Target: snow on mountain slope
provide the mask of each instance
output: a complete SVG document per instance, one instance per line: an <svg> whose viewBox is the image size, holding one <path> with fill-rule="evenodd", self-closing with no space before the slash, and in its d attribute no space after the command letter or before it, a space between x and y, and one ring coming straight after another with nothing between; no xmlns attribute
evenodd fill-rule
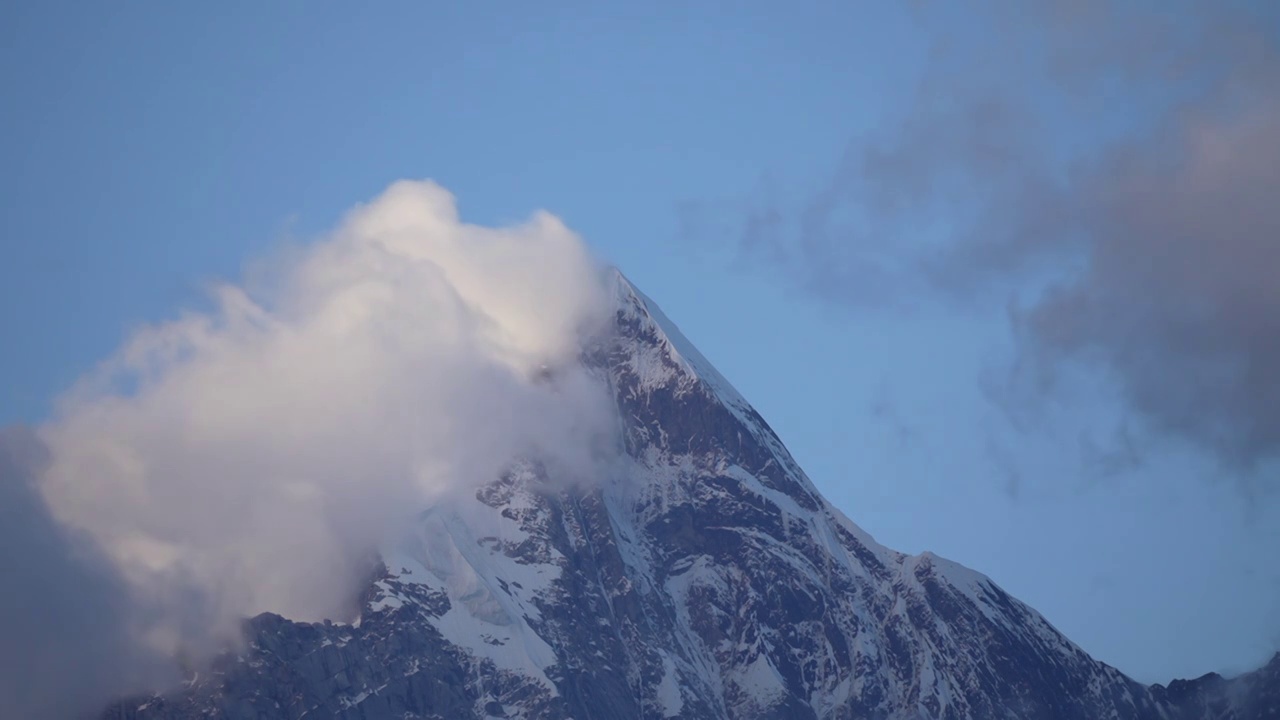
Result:
<svg viewBox="0 0 1280 720"><path fill-rule="evenodd" d="M470 494L425 510L411 535L383 552L384 566L366 593L361 619L352 625L294 623L269 614L249 621L250 650L225 657L181 693L118 705L108 715L119 718L266 717L421 718L1182 718L1209 702L1201 685L1146 688L1090 658L1041 617L978 573L929 553L911 557L883 547L823 499L766 423L648 298L618 274L613 275L614 332L584 347L581 360L612 392L619 410L621 455L590 484L568 484L532 458ZM1250 702L1274 690L1274 681L1252 681L1242 692ZM1228 698L1213 707L1236 713L1246 700Z"/></svg>

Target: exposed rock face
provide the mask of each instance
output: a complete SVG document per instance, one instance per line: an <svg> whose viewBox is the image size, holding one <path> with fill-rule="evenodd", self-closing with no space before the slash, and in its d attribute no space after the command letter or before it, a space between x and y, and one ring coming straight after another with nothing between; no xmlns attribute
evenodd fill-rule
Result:
<svg viewBox="0 0 1280 720"><path fill-rule="evenodd" d="M1280 656L1259 672L1229 682L1215 676L1147 688L1089 657L1037 614L980 574L928 553L911 557L880 546L821 497L762 418L731 388L652 303L618 276L615 335L584 351L583 360L614 390L626 453L599 482L569 488L536 463L523 464L475 493L424 512L414 536L384 554L385 568L369 588L360 620L354 624L304 624L265 614L248 622L249 649L223 658L177 693L121 703L107 713L110 718L792 718L892 718L1147 719L1280 717Z"/></svg>
<svg viewBox="0 0 1280 720"><path fill-rule="evenodd" d="M1170 708L1167 717L1183 720L1210 718L1217 720L1242 720L1246 718L1280 718L1280 652L1278 652L1264 668L1229 680L1213 672L1194 680L1175 680L1166 687L1158 685L1151 687L1152 694L1161 701L1162 706Z"/></svg>

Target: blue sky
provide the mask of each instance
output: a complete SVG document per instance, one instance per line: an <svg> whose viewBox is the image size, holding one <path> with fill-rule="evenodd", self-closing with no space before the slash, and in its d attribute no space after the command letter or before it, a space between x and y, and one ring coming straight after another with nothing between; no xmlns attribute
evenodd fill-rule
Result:
<svg viewBox="0 0 1280 720"><path fill-rule="evenodd" d="M772 424L826 495L883 543L908 551L932 550L987 573L1093 654L1146 682L1249 669L1280 648L1280 573L1269 550L1280 544L1280 512L1271 485L1244 482L1181 437L1148 433L1139 462L1108 472L1084 450L1109 443L1116 423L1133 414L1103 369L1080 366L1031 426L1018 429L984 389L984 379L1017 359L1017 341L1001 302L963 301L918 284L910 261L892 280L908 294L851 303L843 291L865 275L841 275L839 293L821 289L811 268L742 245L743 219L766 208L799 215L837 181L860 145L910 127L934 81L955 93L982 83L983 57L938 70L939 22L920 24L907 3L747 3L730 13L708 5L563 3L381 4L359 11L340 3L280 3L31 5L6 7L0 20L0 81L7 108L0 116L0 243L0 336L7 340L0 362L0 423L40 421L54 396L111 351L129 329L201 303L209 279L239 276L245 264L289 239L307 239L398 178L433 178L456 194L464 219L485 225L519 221L541 207L558 215L650 295ZM1144 123L1164 99L1157 94L1078 124L1056 115L1030 136L1051 160L1084 153ZM904 234L878 243L943 241L966 228L969 184L906 223L870 224L853 202L854 226ZM982 38L990 18L956 16L942 21L957 38ZM1014 86L1039 107L1059 99L1029 83Z"/></svg>

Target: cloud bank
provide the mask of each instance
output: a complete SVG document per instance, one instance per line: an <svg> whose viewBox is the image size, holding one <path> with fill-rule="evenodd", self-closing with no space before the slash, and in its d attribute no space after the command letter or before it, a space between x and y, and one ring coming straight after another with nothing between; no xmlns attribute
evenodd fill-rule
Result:
<svg viewBox="0 0 1280 720"><path fill-rule="evenodd" d="M921 3L914 10L934 43L919 85L881 133L853 140L829 181L797 208L761 203L747 217L739 250L778 268L797 287L839 304L911 303L924 296L960 301L1006 302L1019 349L1013 379L1023 400L1049 395L1064 369L1084 362L1112 378L1139 430L1189 443L1247 475L1280 454L1280 386L1272 378L1280 362L1280 195L1280 12L1270 4L1067 1L1031 4L996 1L961 6Z"/></svg>
<svg viewBox="0 0 1280 720"><path fill-rule="evenodd" d="M372 551L413 515L449 493L466 491L496 476L518 455L535 453L572 475L588 475L612 425L609 397L576 361L583 336L599 331L607 310L601 274L582 241L554 217L541 212L520 226L492 229L462 223L449 193L430 182L397 182L372 202L355 208L329 236L280 256L244 285L216 285L211 309L137 330L118 351L59 400L54 418L37 430L48 457L37 487L57 525L94 541L135 606L151 608L145 643L169 653L206 641L193 628L231 629L239 618L270 610L300 620L349 617Z"/></svg>

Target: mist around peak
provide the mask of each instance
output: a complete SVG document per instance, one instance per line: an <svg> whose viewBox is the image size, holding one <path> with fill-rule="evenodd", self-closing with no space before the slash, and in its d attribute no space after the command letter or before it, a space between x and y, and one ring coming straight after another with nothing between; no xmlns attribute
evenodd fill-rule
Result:
<svg viewBox="0 0 1280 720"><path fill-rule="evenodd" d="M453 196L431 181L401 181L349 212L336 229L316 241L272 257L249 281L220 283L211 289L211 307L134 330L113 354L59 398L52 418L22 437L41 462L6 463L3 491L23 495L37 525L7 525L6 535L27 533L60 543L54 556L77 556L63 538L75 538L110 591L102 603L58 604L77 591L74 583L42 584L67 627L108 625L118 636L103 641L149 658L196 657L235 640L240 619L269 611L300 621L348 620L372 552L428 505L497 477L514 458L533 454L561 467L567 477L590 478L615 412L604 387L577 361L584 337L601 331L608 314L606 276L579 237L546 212L510 228L479 227L459 220ZM118 693L140 690L154 677L129 679L129 652L80 653L69 644L66 657L49 656L48 667L86 665L80 674L104 679L85 692ZM19 694L18 716L32 717L68 684L60 679L47 695ZM4 616L14 629L29 625L42 608L27 604ZM28 644L6 644L0 660L15 667L31 656ZM30 547L33 540L14 536L8 548Z"/></svg>

